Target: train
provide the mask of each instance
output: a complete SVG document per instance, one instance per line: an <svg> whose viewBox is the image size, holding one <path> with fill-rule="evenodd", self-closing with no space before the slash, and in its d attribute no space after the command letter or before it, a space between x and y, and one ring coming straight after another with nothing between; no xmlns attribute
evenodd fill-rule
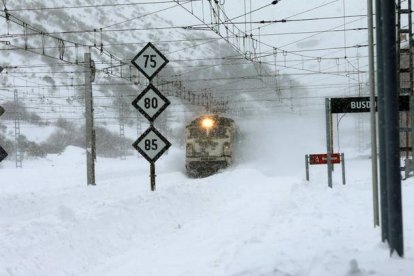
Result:
<svg viewBox="0 0 414 276"><path fill-rule="evenodd" d="M213 114L209 114L200 116L191 121L185 128L185 145L186 149L185 156L185 165L187 173L190 177L196 177L196 178L209 176L229 166L233 163L233 153L237 132L236 124L233 119Z"/></svg>

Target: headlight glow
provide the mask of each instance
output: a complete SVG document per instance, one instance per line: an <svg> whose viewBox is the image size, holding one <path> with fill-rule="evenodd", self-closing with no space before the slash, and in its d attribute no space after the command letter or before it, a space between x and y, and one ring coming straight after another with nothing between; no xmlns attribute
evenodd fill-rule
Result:
<svg viewBox="0 0 414 276"><path fill-rule="evenodd" d="M214 120L212 118L208 117L204 118L201 122L201 126L206 129L211 129L214 125Z"/></svg>

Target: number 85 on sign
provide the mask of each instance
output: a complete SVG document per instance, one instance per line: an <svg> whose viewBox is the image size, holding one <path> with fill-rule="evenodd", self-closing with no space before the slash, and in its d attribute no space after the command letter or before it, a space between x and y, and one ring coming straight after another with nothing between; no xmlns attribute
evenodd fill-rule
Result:
<svg viewBox="0 0 414 276"><path fill-rule="evenodd" d="M152 126L151 126L133 143L133 147L145 158L150 162L153 163L171 146L171 143L160 133Z"/></svg>

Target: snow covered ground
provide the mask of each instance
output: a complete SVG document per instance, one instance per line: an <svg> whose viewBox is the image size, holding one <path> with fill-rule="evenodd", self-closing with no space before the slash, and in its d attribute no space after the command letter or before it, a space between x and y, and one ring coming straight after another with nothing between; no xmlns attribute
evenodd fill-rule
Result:
<svg viewBox="0 0 414 276"><path fill-rule="evenodd" d="M414 179L403 181L405 258L390 257L388 247L380 242L380 228L373 228L369 135L362 142L356 140L355 121L359 115L348 115L341 121L340 138L335 137L336 148L346 155L347 186L341 185L341 168L335 168L333 189L327 188L326 166L311 166L310 182L305 181L304 154L325 152L324 114L304 113L324 106L312 103L328 96L361 93L361 84L350 83L349 76L335 77L337 70L346 71L349 64L362 69L366 67L366 48L354 46L366 44L365 23L365 1L313 1L285 1L254 14L253 20L290 19L349 15L357 17L326 22L277 24L253 34L261 36L262 41L288 51L306 50L311 58L303 59L292 53L279 54L277 68L282 73L297 73L302 69L317 71L333 71L334 75L298 74L297 79L311 91L298 108L303 114L288 114L280 109L285 103L276 103L277 115L238 121L243 139L239 143L234 166L218 174L202 179L190 179L184 173L184 150L176 143L156 164L157 192L150 192L148 162L134 154L125 160L98 158L96 166L97 186L86 186L86 157L83 149L71 147L59 155L49 155L43 159L24 160L22 169L16 169L12 157L0 163L0 276L139 276L143 275L234 276L306 276L414 275L414 202ZM61 11L34 12L16 13L20 17L49 31L62 31L80 29L96 29L114 24L119 28L150 26L169 27L168 19L173 20L175 26L198 24L194 17L178 7L139 22L127 20L136 17L137 10L121 6L117 12L105 13L98 9L84 10L71 9L66 11L68 20L61 24ZM105 49L128 60L148 41L158 41L157 45L168 57L175 68L193 66L191 62L180 63L176 60L217 57L216 48L189 44L169 40L200 38L192 31L152 31L137 34L131 32L104 36ZM28 88L27 75L23 80L18 70L10 70L8 82L25 88L22 99L30 102L29 111L41 112L42 118L61 116L82 120L83 109L71 102L77 95L74 87L54 91L56 100L44 105L45 90L35 86ZM22 124L22 132L30 141L43 142L56 128ZM96 121L108 123L104 118L116 111L96 88ZM19 55L5 51L4 58L10 65L35 64L42 61L34 55ZM245 12L240 1L230 0L227 12L231 19ZM76 73L64 77L56 84L83 83L83 76ZM97 42L92 33L81 37L64 36L71 41ZM9 9L41 4L42 1L16 1ZM251 110L264 110L263 106L248 98L242 98ZM21 27L2 21L7 31L22 33ZM121 43L143 42L120 50L109 45ZM157 4L141 9L139 14L161 9ZM62 6L60 1L45 1L42 6ZM14 99L11 90L2 94L4 101ZM271 1L254 1L254 9ZM181 128L183 123L176 119L173 129ZM126 128L126 136L135 135L135 130ZM97 78L102 83L105 73L98 71ZM320 53L318 48L339 48ZM316 37L305 32L323 31ZM351 29L348 36L339 31L346 28ZM171 114L183 113L180 107ZM110 127L119 127L117 120ZM33 78L39 86L40 77ZM272 36L284 32L284 36Z"/></svg>
<svg viewBox="0 0 414 276"><path fill-rule="evenodd" d="M370 160L367 156L357 152L354 147L343 148L346 156L347 185L342 185L339 167L335 169L333 190L327 187L326 166L311 166L310 182L305 181L304 154L324 152L324 118L322 114L278 114L273 117L238 121L245 138L239 144L236 164L227 170L207 178L199 179L188 179L184 172L184 151L176 144L156 164L157 192L149 192L149 164L142 158L131 156L125 160L97 158L97 186L86 186L86 160L83 149L71 147L60 155L49 155L46 159L26 160L22 169L15 169L13 160L3 161L0 166L0 276L50 275L103 276L171 275L274 275L278 276L297 275L329 276L336 275L414 275L414 202L414 183L412 179L403 182L405 258L390 257L388 247L380 242L380 228L373 228Z"/></svg>

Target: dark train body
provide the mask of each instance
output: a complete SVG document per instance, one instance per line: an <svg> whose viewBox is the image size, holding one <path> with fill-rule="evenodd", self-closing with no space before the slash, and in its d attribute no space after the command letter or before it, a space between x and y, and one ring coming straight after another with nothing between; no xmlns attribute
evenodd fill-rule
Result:
<svg viewBox="0 0 414 276"><path fill-rule="evenodd" d="M229 118L216 115L206 115L197 118L188 124L185 129L186 159L186 169L189 176L196 177L203 177L211 175L219 170L227 167L233 163L233 154L236 131L236 126L233 120Z"/></svg>

